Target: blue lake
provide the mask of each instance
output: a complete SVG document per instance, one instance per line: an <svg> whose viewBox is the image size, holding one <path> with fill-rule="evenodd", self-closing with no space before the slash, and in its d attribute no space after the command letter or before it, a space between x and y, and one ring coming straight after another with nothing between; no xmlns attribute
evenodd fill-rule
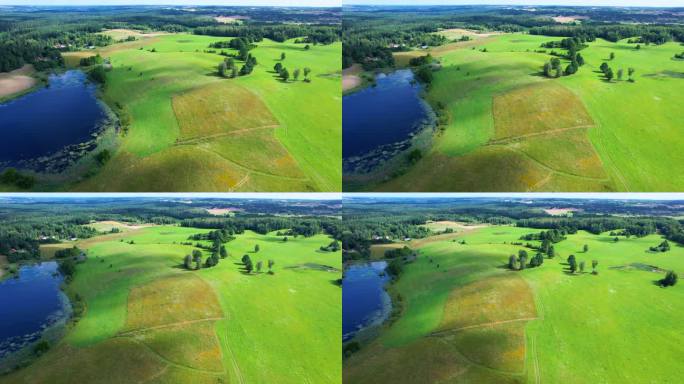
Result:
<svg viewBox="0 0 684 384"><path fill-rule="evenodd" d="M414 79L413 71L405 69L386 74L380 74L376 76L376 84L359 91L343 97L343 158L365 154L383 145L395 143L405 140L428 118L428 110L426 104L420 97L422 87Z"/></svg>
<svg viewBox="0 0 684 384"><path fill-rule="evenodd" d="M0 105L0 134L3 138L0 142L0 162L15 164L17 161L31 159L52 154L69 145L85 142L91 139L91 135L108 116L96 96L96 87L88 81L84 73L76 69L60 74L49 75L49 86Z"/></svg>
<svg viewBox="0 0 684 384"><path fill-rule="evenodd" d="M388 264L384 261L352 264L345 269L343 281L342 309L343 313L343 341L349 340L362 328L382 323L387 317L391 310L391 300L384 288L385 284L390 280L384 271Z"/></svg>
<svg viewBox="0 0 684 384"><path fill-rule="evenodd" d="M0 358L19 349L25 345L40 340L43 330L66 319L71 314L71 309L68 299L60 289L63 278L58 271L58 266L56 262L45 262L40 264L26 265L20 267L17 277L10 277L0 281Z"/></svg>

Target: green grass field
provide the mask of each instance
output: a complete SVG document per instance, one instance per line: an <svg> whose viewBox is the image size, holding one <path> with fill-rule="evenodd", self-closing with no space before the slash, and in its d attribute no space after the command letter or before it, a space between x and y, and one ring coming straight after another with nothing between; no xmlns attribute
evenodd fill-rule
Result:
<svg viewBox="0 0 684 384"><path fill-rule="evenodd" d="M243 383L266 382L291 383L340 383L341 289L333 282L341 277L341 254L318 251L319 247L331 241L326 235L291 238L284 243L281 236L244 233L225 245L231 256L221 260L218 266L197 271L186 271L181 265L183 257L194 249L183 244L191 234L204 232L200 229L165 226L155 226L81 241L76 244L87 249L89 260L78 267L77 275L67 290L82 297L87 306L85 314L67 334L63 341L29 366L2 379L6 383L67 383L80 382L125 383ZM264 261L264 271L258 274L247 275L242 272L240 258L248 253L253 261ZM264 273L268 259L275 260L274 275ZM333 267L337 273L317 269L318 264ZM261 245L258 253L253 252L255 244Z"/></svg>
<svg viewBox="0 0 684 384"><path fill-rule="evenodd" d="M341 187L340 161L341 157L341 44L313 45L309 51L291 41L279 43L264 39L251 53L259 60L252 74L234 79L224 79L216 76L217 66L225 58L217 53L205 53L210 43L230 39L195 35L169 34L142 38L138 41L115 44L97 51L105 58L110 58L113 70L107 73L107 83L103 98L111 106L120 106L130 117L130 129L112 159L92 177L68 187L80 191L339 191ZM291 71L297 68L311 67L310 84L300 80L286 83L279 80L272 69L284 51L286 59L281 63ZM77 65L80 58L93 55L95 51L65 54L66 64Z"/></svg>
<svg viewBox="0 0 684 384"><path fill-rule="evenodd" d="M677 374L684 343L679 325L684 319L684 288L680 285L665 289L653 284L665 274L646 265L682 273L684 269L684 248L676 245L667 253L649 253L648 248L662 242L658 235L627 239L622 236L616 244L608 234L596 235L580 232L555 245L557 257L546 260L541 267L519 271L509 271L506 267L509 254L516 254L523 247L511 245L522 235L539 230L501 226L493 226L437 238L417 245L420 255L414 263L407 266L400 279L391 289L403 297L403 311L399 320L383 330L380 337L344 362L344 383L374 383L382 378L388 382L513 383L614 383L625 382L636 383L669 382ZM566 259L571 253L588 265L585 273L572 275L566 273ZM598 260L598 276L590 273L592 260ZM586 254L582 250L584 243L590 247ZM465 240L467 244L460 244L453 239Z"/></svg>
<svg viewBox="0 0 684 384"><path fill-rule="evenodd" d="M547 79L541 75L542 65L552 57L547 53L536 53L542 43L560 39L552 37L517 34L506 34L485 37L466 42L448 44L429 51L442 63L442 69L434 74L434 80L426 98L432 104L443 103L450 118L446 128L436 139L432 149L422 160L402 176L369 188L385 191L652 191L679 190L684 188L684 176L671 172L671 164L684 164L684 138L680 133L684 120L678 97L684 90L684 65L672 57L683 49L679 43L643 46L639 51L625 41L613 43L598 39L580 52L587 62L576 74L558 79ZM625 74L622 81L605 82L598 67L605 61L616 71L622 67ZM426 54L421 51L397 54L397 64L407 63L408 58ZM629 66L635 69L635 82L626 81ZM616 56L614 60L608 60L612 51Z"/></svg>

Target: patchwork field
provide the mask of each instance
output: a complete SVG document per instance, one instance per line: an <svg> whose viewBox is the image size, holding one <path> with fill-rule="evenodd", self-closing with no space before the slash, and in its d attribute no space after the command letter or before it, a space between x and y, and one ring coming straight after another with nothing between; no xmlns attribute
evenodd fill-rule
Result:
<svg viewBox="0 0 684 384"><path fill-rule="evenodd" d="M666 382L677 375L680 357L684 351L684 338L678 330L684 318L684 289L679 285L665 289L656 285L655 281L665 276L663 270L684 271L684 248L676 246L666 253L650 252L649 247L659 244L663 239L656 235L639 238L620 237L618 243L607 233L596 235L580 232L555 245L557 257L545 260L541 267L511 272L506 266L509 254L516 254L523 247L510 244L518 241L521 235L538 231L533 229L499 226L491 226L421 244L417 261L406 266L399 280L391 286L391 292L402 296L402 313L398 320L383 330L378 338L347 359L344 364L344 383L396 382L501 383L571 383ZM588 265L584 273L568 274L566 259L571 253ZM591 260L598 260L597 275L591 274Z"/></svg>
<svg viewBox="0 0 684 384"><path fill-rule="evenodd" d="M4 383L62 383L85 382L114 383L243 383L266 382L293 383L340 383L341 288L333 282L341 277L341 257L339 253L321 252L318 248L331 242L327 236L299 237L283 242L281 236L244 233L226 245L230 255L213 268L189 271L182 267L182 258L196 247L181 244L191 235L205 230L168 226L154 226L75 242L88 250L88 262L79 265L75 279L68 287L68 293L80 296L86 305L85 315L68 332L64 340L29 366L3 378ZM244 273L240 261L243 254L249 254L253 261L275 260L274 275L263 272L249 275ZM253 252L256 244L260 245L259 253Z"/></svg>
<svg viewBox="0 0 684 384"><path fill-rule="evenodd" d="M218 48L209 53L209 43L231 39L196 35L163 34L138 36L138 41L120 43L97 50L64 54L67 65L77 65L80 59L97 53L110 60L113 69L108 73L103 99L130 120L129 132L120 139L121 144L109 162L93 176L68 188L83 191L339 191L341 183L341 71L340 43L325 46L312 44L309 50L291 41L282 43L265 40L250 52L259 62L250 75L231 79L218 78L216 68L223 59ZM311 82L297 81L281 82L272 68L286 54L282 64L292 72L295 68L311 67ZM223 49L231 54L235 50Z"/></svg>
<svg viewBox="0 0 684 384"><path fill-rule="evenodd" d="M639 50L625 40L615 43L599 39L580 51L586 62L575 75L549 80L541 74L542 65L553 57L546 53L536 53L542 43L560 39L552 37L517 34L502 34L476 38L470 41L451 43L431 49L396 54L397 65L406 65L410 58L430 53L441 62L442 69L434 73L434 80L426 98L432 105L443 104L449 119L445 130L436 137L432 149L418 163L402 175L368 188L383 191L652 191L679 190L684 188L684 176L670 172L670 164L684 163L684 138L680 133L684 120L678 101L684 87L682 62L671 58L683 48L677 43L643 46ZM606 61L615 71L622 68L626 74L622 80L605 81L598 67ZM627 70L630 66L635 69L634 83L627 81ZM615 59L609 60L611 51L615 53ZM569 63L563 59L563 68Z"/></svg>

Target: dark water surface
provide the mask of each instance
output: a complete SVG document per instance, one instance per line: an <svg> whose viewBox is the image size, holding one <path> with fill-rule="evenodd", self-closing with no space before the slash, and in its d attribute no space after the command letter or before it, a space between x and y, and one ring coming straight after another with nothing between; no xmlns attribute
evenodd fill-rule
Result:
<svg viewBox="0 0 684 384"><path fill-rule="evenodd" d="M387 317L391 309L391 300L384 288L385 284L390 280L384 271L388 264L384 261L373 262L352 264L346 268L343 280L343 340L350 340L358 330L368 326L382 323Z"/></svg>
<svg viewBox="0 0 684 384"><path fill-rule="evenodd" d="M45 262L38 264L20 266L18 277L10 277L0 281L0 358L19 349L26 344L36 341L41 337L42 331L69 316L70 312L70 303L60 288L63 278L58 271L58 266L56 262Z"/></svg>
<svg viewBox="0 0 684 384"><path fill-rule="evenodd" d="M17 161L31 159L52 154L69 145L88 141L98 125L108 116L95 96L96 87L87 80L84 72L72 70L61 74L51 75L49 79L49 86L0 105L0 161L12 164Z"/></svg>
<svg viewBox="0 0 684 384"><path fill-rule="evenodd" d="M399 142L407 139L411 133L415 131L428 116L428 112L425 102L419 97L422 87L414 81L413 71L407 69L395 71L389 74L379 74L376 78L376 86L367 88L343 97L343 158L365 154L383 145Z"/></svg>

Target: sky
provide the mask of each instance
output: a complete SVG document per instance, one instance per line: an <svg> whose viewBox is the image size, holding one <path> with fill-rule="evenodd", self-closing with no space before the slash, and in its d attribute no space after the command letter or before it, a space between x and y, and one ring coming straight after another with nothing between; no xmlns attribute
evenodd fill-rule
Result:
<svg viewBox="0 0 684 384"><path fill-rule="evenodd" d="M353 194L344 194L343 197L374 197L385 198L389 197L400 198L436 198L440 197L457 198L475 198L480 197L497 198L525 198L529 199L558 198L590 199L633 200L684 200L684 193L357 193Z"/></svg>
<svg viewBox="0 0 684 384"><path fill-rule="evenodd" d="M341 0L0 0L0 5L70 5L74 6L87 5L184 5L188 6L215 5L259 6L294 6L337 7L341 6Z"/></svg>
<svg viewBox="0 0 684 384"><path fill-rule="evenodd" d="M639 6L662 7L684 7L684 0L655 0L651 1L641 0L343 0L343 5L462 5L466 4L489 5L556 5L573 6L582 5L605 6Z"/></svg>

